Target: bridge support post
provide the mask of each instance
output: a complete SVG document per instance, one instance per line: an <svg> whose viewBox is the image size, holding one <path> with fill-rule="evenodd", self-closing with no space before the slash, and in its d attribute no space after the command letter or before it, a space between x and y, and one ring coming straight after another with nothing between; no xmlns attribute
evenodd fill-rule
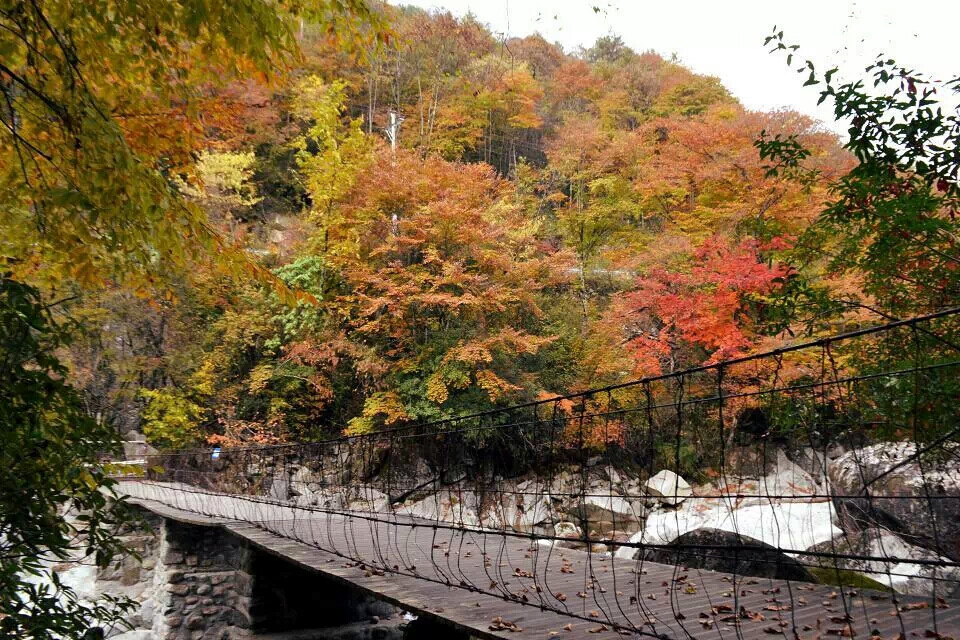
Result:
<svg viewBox="0 0 960 640"><path fill-rule="evenodd" d="M157 611L153 627L154 637L166 640L240 640L250 637L250 611L252 588L251 562L252 552L245 542L216 527L193 526L166 519L160 533L159 556L154 577L156 582Z"/></svg>

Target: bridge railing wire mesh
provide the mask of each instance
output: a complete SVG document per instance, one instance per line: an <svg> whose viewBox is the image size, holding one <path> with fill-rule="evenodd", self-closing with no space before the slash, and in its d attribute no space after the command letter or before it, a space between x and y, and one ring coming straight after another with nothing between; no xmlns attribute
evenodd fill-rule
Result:
<svg viewBox="0 0 960 640"><path fill-rule="evenodd" d="M141 495L190 512L251 522L271 532L327 551L367 572L413 576L582 619L596 631L674 637L754 633L893 637L920 629L934 637L955 628L951 599L960 593L960 347L960 309L953 309L715 364L459 418L328 441L264 447L175 452L151 458L149 476L140 483Z"/></svg>

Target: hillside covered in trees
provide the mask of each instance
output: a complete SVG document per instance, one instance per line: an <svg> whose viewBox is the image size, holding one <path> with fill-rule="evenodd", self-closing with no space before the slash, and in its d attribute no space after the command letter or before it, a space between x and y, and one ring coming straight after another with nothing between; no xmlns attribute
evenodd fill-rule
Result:
<svg viewBox="0 0 960 640"><path fill-rule="evenodd" d="M91 583L94 568L130 587L139 557L124 540L140 519L119 477L154 480L185 496L181 483L254 502L266 496L297 509L404 514L440 525L440 504L464 507L452 485L473 495L473 527L493 513L496 530L522 519L551 537L565 529L590 554L680 540L679 515L703 530L734 514L759 524L726 470L754 463L749 479L769 487L799 468L808 481L788 496L766 488L772 513L800 510L795 533L817 521L823 535L788 550L764 530L756 534L785 553L815 553L844 536L899 522L906 557L936 566L960 560L957 489L960 322L960 77L932 78L882 55L865 69L823 69L775 27L756 54L772 54L835 115L830 127L791 111L749 111L721 84L653 51L630 50L615 34L572 52L535 35L504 39L476 20L367 0L11 0L0 4L0 638L101 638L106 624L145 625L160 612L182 637L199 637L208 603L189 622L130 593L89 600L60 577L75 568ZM900 498L905 486L913 499L867 514L856 495ZM162 595L189 592L173 569L150 585ZM833 559L874 561L878 537ZM931 591L930 612L941 608L934 571ZM529 520L544 509L570 521Z"/></svg>
<svg viewBox="0 0 960 640"><path fill-rule="evenodd" d="M472 18L386 6L377 8L385 35L375 40L362 36L350 51L324 28L301 19L297 36L304 53L278 78L249 74L225 84L185 75L196 104L121 116L131 146L148 140L168 179L205 214L207 223L287 286L269 284L269 277L229 274L193 258L133 287L112 278L81 294L67 282L54 287L63 312L81 320L86 331L69 349L68 365L91 414L122 431L141 428L158 448L316 439L427 421L678 370L784 344L801 332L834 331L876 315L875 310L916 311L938 306L952 282L925 299L907 282L901 290L869 281L844 233L830 233L820 215L837 197L837 184L856 164L835 135L796 112L749 112L714 78L701 76L656 53L632 51L616 36L602 38L588 49L568 53L537 35L500 41ZM785 140L803 147L802 168L786 159ZM79 281L91 274L67 252ZM33 274L42 281L52 264L48 261Z"/></svg>

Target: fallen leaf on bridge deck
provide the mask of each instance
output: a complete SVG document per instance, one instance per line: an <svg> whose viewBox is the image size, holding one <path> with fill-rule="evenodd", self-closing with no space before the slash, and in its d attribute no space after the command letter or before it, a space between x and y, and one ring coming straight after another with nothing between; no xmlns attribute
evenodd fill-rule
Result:
<svg viewBox="0 0 960 640"><path fill-rule="evenodd" d="M513 622L511 622L503 619L502 617L498 616L492 620L489 629L493 631L499 631L504 630L512 632L520 632L524 630Z"/></svg>

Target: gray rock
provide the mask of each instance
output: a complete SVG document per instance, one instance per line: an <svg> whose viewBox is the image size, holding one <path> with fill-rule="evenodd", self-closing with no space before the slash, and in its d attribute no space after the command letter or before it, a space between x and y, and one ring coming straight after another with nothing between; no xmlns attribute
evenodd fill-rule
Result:
<svg viewBox="0 0 960 640"><path fill-rule="evenodd" d="M619 546L614 553L615 557L625 559L635 559L640 551L640 548L635 546ZM643 532L637 532L627 540L633 545L643 542Z"/></svg>
<svg viewBox="0 0 960 640"><path fill-rule="evenodd" d="M388 510L389 502L389 497L385 494L375 489L368 487L364 487L359 490L359 495L357 499L352 501L349 505L350 510L365 512L376 513L384 512Z"/></svg>
<svg viewBox="0 0 960 640"><path fill-rule="evenodd" d="M153 640L152 631L148 630L132 630L111 636L111 640Z"/></svg>
<svg viewBox="0 0 960 640"><path fill-rule="evenodd" d="M813 447L800 447L791 451L788 457L801 468L819 481L826 478L828 459L824 451Z"/></svg>
<svg viewBox="0 0 960 640"><path fill-rule="evenodd" d="M121 584L125 586L131 586L137 584L140 580L141 576L139 563L134 558L126 558L123 564L121 579Z"/></svg>
<svg viewBox="0 0 960 640"><path fill-rule="evenodd" d="M957 463L960 447L954 446L925 454L920 461L911 458L917 453L917 445L907 442L887 442L849 451L828 464L828 474L838 512L865 528L875 525L894 531L913 545L924 547L953 560L960 560L960 467Z"/></svg>
<svg viewBox="0 0 960 640"><path fill-rule="evenodd" d="M819 498L825 499L827 495L825 476L821 473L819 480L806 471L803 467L789 459L783 451L776 451L776 458L767 464L764 474L751 477L746 477L725 472L720 478L720 487L709 488L708 493L715 494L719 492L721 487L736 487L736 493L743 495L744 499L740 506L747 506L759 504L769 504L771 500L777 502L806 501Z"/></svg>
<svg viewBox="0 0 960 640"><path fill-rule="evenodd" d="M798 559L805 564L827 569L840 569L860 572L869 578L900 593L923 596L933 596L936 583L936 595L942 597L955 597L960 594L960 568L917 563L910 560L931 561L949 561L929 550L909 544L891 532L880 528L870 528L862 531L844 534L807 550L823 553L869 557L875 560L818 556L802 556Z"/></svg>
<svg viewBox="0 0 960 640"><path fill-rule="evenodd" d="M152 598L146 600L141 604L140 613L140 617L144 624L148 626L152 625L153 620L156 612L156 605ZM136 640L135 638L130 640Z"/></svg>
<svg viewBox="0 0 960 640"><path fill-rule="evenodd" d="M124 456L125 460L139 460L151 455L155 455L159 452L145 441L125 441L123 444Z"/></svg>
<svg viewBox="0 0 960 640"><path fill-rule="evenodd" d="M322 501L322 505L325 509L336 510L346 509L347 505L346 501L342 493L336 493Z"/></svg>
<svg viewBox="0 0 960 640"><path fill-rule="evenodd" d="M450 522L467 526L477 526L481 523L476 510L476 496L471 492L459 492L443 491L408 505L401 505L396 512L428 520L443 522ZM490 522L484 522L484 526L493 526L494 516L490 516Z"/></svg>
<svg viewBox="0 0 960 640"><path fill-rule="evenodd" d="M554 518L554 512L552 502L542 489L532 482L519 483L514 492L506 492L497 499L493 501L492 505L481 513L481 519L485 526L510 528L517 531L527 531Z"/></svg>
<svg viewBox="0 0 960 640"><path fill-rule="evenodd" d="M605 470L606 475L609 480L612 484L617 485L621 484L622 480L620 475L618 471L612 466L608 466Z"/></svg>
<svg viewBox="0 0 960 640"><path fill-rule="evenodd" d="M579 527L573 523L569 522L560 522L554 525L554 536L564 538L569 538L574 539L582 537L582 533Z"/></svg>
<svg viewBox="0 0 960 640"><path fill-rule="evenodd" d="M575 510L578 515L591 523L609 522L620 529L628 528L631 524L636 523L639 527L639 522L646 517L646 508L638 502L632 502L619 495L587 495Z"/></svg>
<svg viewBox="0 0 960 640"><path fill-rule="evenodd" d="M286 470L282 468L278 468L274 473L270 489L269 497L278 500L287 500L290 495L290 479Z"/></svg>
<svg viewBox="0 0 960 640"><path fill-rule="evenodd" d="M293 496L305 498L303 500L294 500L300 506L308 506L316 503L315 499L311 500L316 493L320 485L322 478L318 474L308 467L301 467L290 475L290 490Z"/></svg>
<svg viewBox="0 0 960 640"><path fill-rule="evenodd" d="M843 445L835 443L827 447L826 452L826 456L828 460L835 460L840 457L846 454L846 449Z"/></svg>
<svg viewBox="0 0 960 640"><path fill-rule="evenodd" d="M187 618L185 623L187 628L192 630L196 630L204 628L206 624L203 615L198 613L194 613Z"/></svg>
<svg viewBox="0 0 960 640"><path fill-rule="evenodd" d="M701 528L681 535L667 547L645 550L644 558L649 561L673 565L680 565L748 576L786 580L816 582L815 577L795 559L783 554L775 548L755 539L719 529Z"/></svg>
<svg viewBox="0 0 960 640"><path fill-rule="evenodd" d="M294 497L293 502L297 507L308 507L313 506L317 504L317 495L310 493L303 493Z"/></svg>

